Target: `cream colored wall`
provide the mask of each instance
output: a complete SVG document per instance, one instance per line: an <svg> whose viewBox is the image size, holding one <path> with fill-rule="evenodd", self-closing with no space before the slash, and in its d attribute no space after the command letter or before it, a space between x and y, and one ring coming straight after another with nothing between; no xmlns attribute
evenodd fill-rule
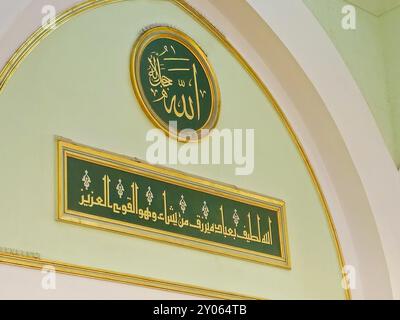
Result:
<svg viewBox="0 0 400 320"><path fill-rule="evenodd" d="M18 16L18 13L29 4L29 0L19 0L18 2L14 2L4 1L0 2L0 38L4 35L10 26L15 21L15 17Z"/></svg>
<svg viewBox="0 0 400 320"><path fill-rule="evenodd" d="M1 145L6 146L1 157L1 174L7 183L1 186L2 199L0 209L2 216L0 239L2 245L27 250L39 251L44 258L198 285L216 289L270 298L344 298L343 290L340 285L340 271L334 245L320 201L302 160L277 114L253 81L221 44L189 16L169 2L137 0L115 4L92 11L74 19L53 33L36 48L20 67L0 96ZM289 271L264 265L251 263L137 238L124 236L55 222L55 153L54 136L59 135L94 147L141 158L145 157L146 146L144 139L146 131L153 128L138 106L131 89L129 75L129 56L131 47L141 28L155 22L171 24L185 31L199 42L208 55L217 72L223 99L219 128L256 128L256 172L245 179L233 175L233 168L224 166L193 167L179 167L179 169L284 199L287 204L289 237L293 269ZM240 96L232 93L244 92Z"/></svg>

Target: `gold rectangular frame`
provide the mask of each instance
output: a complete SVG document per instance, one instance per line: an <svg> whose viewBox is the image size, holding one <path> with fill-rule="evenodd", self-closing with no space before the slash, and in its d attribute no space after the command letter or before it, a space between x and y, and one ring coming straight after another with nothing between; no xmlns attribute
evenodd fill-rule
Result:
<svg viewBox="0 0 400 320"><path fill-rule="evenodd" d="M291 270L288 242L285 206L285 201L272 198L206 179L185 174L179 171L149 164L136 159L112 153L75 143L63 138L57 138L57 167L58 189L57 220L63 222L71 223L119 233L137 236L144 238L166 242L177 245L201 250L209 252L285 268ZM96 216L70 210L66 206L67 192L66 188L67 167L65 163L67 155L72 155L76 158L136 174L145 175L153 179L174 184L202 192L219 195L219 196L272 210L277 212L281 253L280 257L268 254L256 253L252 251L206 240L155 229L111 219Z"/></svg>

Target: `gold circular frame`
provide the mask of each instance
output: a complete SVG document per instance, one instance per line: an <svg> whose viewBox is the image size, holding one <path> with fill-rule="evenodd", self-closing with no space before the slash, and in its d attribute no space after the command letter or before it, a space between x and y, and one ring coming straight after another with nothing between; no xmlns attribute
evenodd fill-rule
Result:
<svg viewBox="0 0 400 320"><path fill-rule="evenodd" d="M216 125L218 121L220 113L221 98L220 89L215 72L208 60L207 56L197 43L191 38L180 30L167 26L157 26L145 31L136 41L133 47L131 58L131 79L134 91L137 98L142 109L154 125L162 130L168 136L182 142L197 142L207 135ZM140 63L142 56L144 50L149 43L157 39L162 38L170 39L176 41L182 45L193 54L201 65L206 75L211 91L211 109L209 117L203 126L195 131L195 135L189 138L185 135L184 137L180 136L179 132L169 132L169 124L162 120L152 109L151 105L145 95L140 79L140 71L141 73ZM204 132L205 128L209 131Z"/></svg>

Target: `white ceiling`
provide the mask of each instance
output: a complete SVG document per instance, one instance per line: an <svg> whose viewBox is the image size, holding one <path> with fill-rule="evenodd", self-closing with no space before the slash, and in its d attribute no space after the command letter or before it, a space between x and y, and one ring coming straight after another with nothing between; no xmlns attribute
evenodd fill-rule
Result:
<svg viewBox="0 0 400 320"><path fill-rule="evenodd" d="M353 4L375 15L379 16L387 12L400 5L400 0L347 0L348 2Z"/></svg>

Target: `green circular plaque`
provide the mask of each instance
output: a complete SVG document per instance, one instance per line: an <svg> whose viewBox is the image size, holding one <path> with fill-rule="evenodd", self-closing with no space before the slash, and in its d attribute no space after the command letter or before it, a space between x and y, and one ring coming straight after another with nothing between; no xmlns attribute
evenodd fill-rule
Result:
<svg viewBox="0 0 400 320"><path fill-rule="evenodd" d="M209 130L215 126L218 119L220 104L220 93L215 74L205 54L197 44L192 39L182 32L174 28L162 26L152 28L143 33L136 42L133 50L131 70L133 87L140 104L146 114L154 124L165 132L181 141L197 140L208 134Z"/></svg>

